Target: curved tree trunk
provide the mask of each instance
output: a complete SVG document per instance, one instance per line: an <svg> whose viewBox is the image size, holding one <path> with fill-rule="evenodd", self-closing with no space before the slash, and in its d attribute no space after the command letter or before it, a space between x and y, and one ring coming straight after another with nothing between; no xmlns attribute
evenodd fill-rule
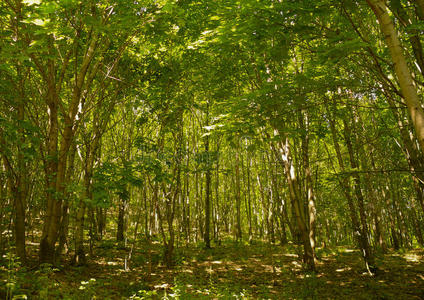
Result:
<svg viewBox="0 0 424 300"><path fill-rule="evenodd" d="M416 88L416 87L412 78L410 70L407 64L405 56L393 22L388 12L388 8L383 0L367 0L368 5L370 6L376 16L387 45L389 49L396 73L407 108L415 130L420 147L424 150L424 111L421 105Z"/></svg>

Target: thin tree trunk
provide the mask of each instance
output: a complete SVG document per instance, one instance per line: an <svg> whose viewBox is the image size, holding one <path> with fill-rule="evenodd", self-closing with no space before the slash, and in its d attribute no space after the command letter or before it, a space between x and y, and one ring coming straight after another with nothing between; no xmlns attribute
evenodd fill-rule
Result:
<svg viewBox="0 0 424 300"><path fill-rule="evenodd" d="M316 259L315 251L316 241L316 236L315 238L316 230L316 215L315 196L313 188L313 183L309 161L309 122L307 113L302 113L301 111L299 118L300 129L303 133L302 140L302 148L303 164L304 174L305 172L306 190L308 207L309 221L309 236L310 242L314 256L314 259Z"/></svg>
<svg viewBox="0 0 424 300"><path fill-rule="evenodd" d="M75 225L75 254L72 262L78 265L82 265L86 263L86 260L84 246L83 244L84 240L84 221L85 215L86 205L83 199L80 199L77 211Z"/></svg>
<svg viewBox="0 0 424 300"><path fill-rule="evenodd" d="M237 147L235 154L235 184L236 216L236 239L241 242L242 238L241 217L241 194L240 188L241 190L240 181L240 175L239 166L240 162L239 153L239 148Z"/></svg>
<svg viewBox="0 0 424 300"><path fill-rule="evenodd" d="M249 243L252 243L253 239L252 224L252 218L251 189L251 160L252 159L247 156L247 163L246 167L247 171L246 177L247 175L246 185L247 183L247 206L248 224L249 228L248 231L249 239Z"/></svg>
<svg viewBox="0 0 424 300"><path fill-rule="evenodd" d="M216 243L219 243L219 238L220 240L219 234L221 218L220 206L219 199L220 201L219 192L219 186L220 182L219 171L220 163L219 158L220 160L219 154L220 146L220 142L217 138L216 147L216 151L217 155L216 160L215 184L215 218L214 239Z"/></svg>
<svg viewBox="0 0 424 300"><path fill-rule="evenodd" d="M341 185L349 206L349 211L352 223L354 238L356 239L364 260L366 268L368 272L373 273L375 269L373 258L370 254L370 247L369 243L368 238L365 231L361 227L361 223L360 223L352 196L351 187L347 176L343 176L340 180ZM337 159L342 172L346 171L337 135L334 118L331 116L331 112L328 111L330 116L329 120L332 137ZM334 107L335 110L335 104Z"/></svg>
<svg viewBox="0 0 424 300"><path fill-rule="evenodd" d="M125 219L127 208L127 201L128 201L125 195L121 196L120 195L119 204L118 214L117 227L117 231L116 240L119 242L123 242L125 239Z"/></svg>
<svg viewBox="0 0 424 300"><path fill-rule="evenodd" d="M69 220L69 199L72 194L68 193L63 205L62 213L62 217L59 234L59 242L58 246L56 250L56 257L59 258L64 254L67 253L68 248L67 246L68 242ZM69 167L67 173L66 182L70 182L74 171L74 163L76 152L77 144L73 143L70 154L69 159Z"/></svg>
<svg viewBox="0 0 424 300"><path fill-rule="evenodd" d="M209 135L206 135L205 140L206 167L205 181L205 227L204 240L206 248L211 248L210 243L210 234L211 202L211 198L210 200L211 194L211 161L209 150ZM206 118L206 126L210 125L209 124L209 101L207 105Z"/></svg>
<svg viewBox="0 0 424 300"><path fill-rule="evenodd" d="M295 214L296 222L304 248L304 255L303 260L306 266L306 269L313 271L315 270L314 252L312 247L310 238L309 234L308 221L306 217L304 207L301 200L301 193L299 187L299 183L296 174L292 159L290 148L289 140L287 136L283 135L283 140L279 142L279 147L281 154L281 161L283 162L284 168L289 190L289 195L291 200L293 204L293 209Z"/></svg>
<svg viewBox="0 0 424 300"><path fill-rule="evenodd" d="M364 253L363 254L368 266L368 271L375 274L376 268L374 258L370 245L368 237L369 232L365 209L364 198L362 193L360 175L355 171L352 176L353 176L353 189L358 203L359 213L361 225L361 238L363 241L363 248ZM350 165L355 170L359 168L359 166L354 155L350 128L346 120L344 120L344 136L349 155Z"/></svg>

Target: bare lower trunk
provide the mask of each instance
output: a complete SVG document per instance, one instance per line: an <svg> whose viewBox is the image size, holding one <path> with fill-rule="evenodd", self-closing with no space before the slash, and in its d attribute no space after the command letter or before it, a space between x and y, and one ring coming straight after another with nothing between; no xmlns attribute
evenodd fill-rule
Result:
<svg viewBox="0 0 424 300"><path fill-rule="evenodd" d="M84 222L86 206L85 202L82 200L80 200L77 212L75 224L75 254L73 260L74 264L81 265L86 263L86 260L84 244Z"/></svg>
<svg viewBox="0 0 424 300"><path fill-rule="evenodd" d="M26 264L26 257L25 234L25 208L22 197L19 196L15 198L15 211L14 224L15 234L16 248L17 254L20 259L22 263ZM19 192L16 194L20 194Z"/></svg>
<svg viewBox="0 0 424 300"><path fill-rule="evenodd" d="M117 227L117 234L116 238L118 242L120 242L124 241L125 237L125 217L126 211L127 201L124 197L120 199L118 216Z"/></svg>
<svg viewBox="0 0 424 300"><path fill-rule="evenodd" d="M67 240L69 228L69 204L68 200L64 202L64 203L62 211L62 218L60 226L59 235L59 243L57 247L55 257L60 258L63 254L67 253L68 248L67 246L68 240Z"/></svg>
<svg viewBox="0 0 424 300"><path fill-rule="evenodd" d="M236 239L241 242L242 238L241 217L241 198L240 191L241 187L240 187L239 156L239 152L238 154L239 149L236 149L235 160L235 187L236 207Z"/></svg>
<svg viewBox="0 0 424 300"><path fill-rule="evenodd" d="M304 255L303 260L305 264L307 270L314 271L315 269L315 257L314 250L312 246L309 234L308 221L305 212L304 207L301 200L301 194L298 181L292 160L289 141L288 137L284 137L283 141L280 143L281 159L283 163L289 189L289 195L293 205L292 209L293 209L297 226L304 249Z"/></svg>
<svg viewBox="0 0 424 300"><path fill-rule="evenodd" d="M339 180L348 203L350 218L351 218L353 233L355 239L362 253L363 258L368 272L373 273L375 269L373 257L371 254L370 247L367 235L367 231L362 228L360 224L366 222L364 211L363 202L360 209L362 209L362 214L360 212L362 223L358 217L357 211L352 195L352 189L349 181L346 176ZM330 116L330 127L332 135L333 142L339 166L342 172L346 171L343 158L341 152L340 146L338 140L334 119ZM358 178L355 178L356 194L360 202L361 198L359 182ZM349 150L349 154L353 154L352 153L351 145L348 145ZM345 133L345 138L349 136ZM347 138L347 143L351 142ZM330 110L329 115L331 116Z"/></svg>
<svg viewBox="0 0 424 300"><path fill-rule="evenodd" d="M62 218L60 226L59 237L59 242L58 246L56 250L56 257L60 259L61 255L67 253L68 249L68 243L69 221L69 202L71 194L68 192L65 200L63 204L62 213ZM69 165L67 172L66 178L66 182L70 182L74 172L74 165L76 152L77 148L76 143L73 143L70 152L68 165Z"/></svg>
<svg viewBox="0 0 424 300"><path fill-rule="evenodd" d="M313 188L313 183L309 161L309 122L307 113L302 113L302 111L299 115L299 122L301 130L303 131L302 144L303 167L305 176L306 188L306 196L308 205L309 225L309 238L314 257L315 260L316 258L315 252L316 240L315 236L316 232L316 215L315 196Z"/></svg>
<svg viewBox="0 0 424 300"><path fill-rule="evenodd" d="M97 208L96 212L97 226L99 228L97 228L99 236L99 240L102 240L106 225L106 208ZM147 209L146 211L146 217L147 215ZM147 222L146 223L147 225Z"/></svg>

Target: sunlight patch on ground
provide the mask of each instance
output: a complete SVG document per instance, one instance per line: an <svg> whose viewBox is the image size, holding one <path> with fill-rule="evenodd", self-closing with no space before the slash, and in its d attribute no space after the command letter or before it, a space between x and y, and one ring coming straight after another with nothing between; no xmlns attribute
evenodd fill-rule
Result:
<svg viewBox="0 0 424 300"><path fill-rule="evenodd" d="M349 267L345 268L341 268L336 270L336 272L343 272L351 270L351 268Z"/></svg>
<svg viewBox="0 0 424 300"><path fill-rule="evenodd" d="M185 269L180 271L183 273L188 273L193 274L193 271L189 269Z"/></svg>
<svg viewBox="0 0 424 300"><path fill-rule="evenodd" d="M273 270L272 266L266 265L261 265L261 268L263 272L269 273L273 272Z"/></svg>
<svg viewBox="0 0 424 300"><path fill-rule="evenodd" d="M292 263L295 267L300 268L302 267L300 263L296 261L292 261Z"/></svg>
<svg viewBox="0 0 424 300"><path fill-rule="evenodd" d="M424 281L424 259L424 250L412 250L406 253L392 253L382 255L380 264L384 273L371 280L367 272L362 275L363 270L362 259L359 251L342 248L336 248L317 264L319 273L312 275L301 271L302 265L296 253L285 253L278 247L271 248L272 251L264 252L269 248L261 247L247 250L239 246L235 248L228 247L209 257L201 248L188 249L183 258L184 260L173 269L168 269L159 262L150 271L146 262L146 251L134 251L134 258L141 256L140 260L134 260L134 264L140 265L126 272L122 271L124 251L114 249L98 249L104 253L104 257L97 256L88 267L84 267L79 275L69 272L55 273L56 282L70 291L76 291L71 299L84 299L83 290L78 290L80 280L87 280L86 275L98 278L98 282L91 289L96 291L99 299L121 299L123 295L129 291L142 289L147 292L156 291L159 298L166 294L175 293L174 284L186 297L179 299L237 299L295 299L317 296L322 299L336 299L348 294L347 299L378 299L421 299ZM158 244L158 250L151 253L159 257L162 245ZM6 274L5 265L0 263L0 274ZM307 291L315 289L314 293ZM240 292L245 288L247 292Z"/></svg>
<svg viewBox="0 0 424 300"><path fill-rule="evenodd" d="M170 287L171 286L167 283L162 283L164 284L155 285L154 288L157 289L165 289Z"/></svg>
<svg viewBox="0 0 424 300"><path fill-rule="evenodd" d="M287 254L282 254L282 256L289 257L293 257L297 258L299 256L297 254L289 253L285 253Z"/></svg>
<svg viewBox="0 0 424 300"><path fill-rule="evenodd" d="M418 262L420 258L421 257L415 254L405 254L404 257L407 261L412 262Z"/></svg>
<svg viewBox="0 0 424 300"><path fill-rule="evenodd" d="M222 264L222 261L213 261L210 263L215 264Z"/></svg>

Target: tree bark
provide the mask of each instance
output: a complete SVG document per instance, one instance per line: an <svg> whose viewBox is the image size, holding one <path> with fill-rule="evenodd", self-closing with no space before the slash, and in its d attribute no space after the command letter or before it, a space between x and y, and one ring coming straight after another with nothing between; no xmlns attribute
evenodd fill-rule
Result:
<svg viewBox="0 0 424 300"><path fill-rule="evenodd" d="M362 241L363 249L363 255L366 262L367 268L370 273L374 274L377 270L375 265L374 256L370 244L368 236L369 232L365 209L365 203L362 191L361 184L360 176L357 172L359 165L354 155L354 151L351 138L351 131L349 126L346 120L344 118L344 136L349 155L349 159L351 167L354 171L352 176L353 178L353 191L357 200L360 219L361 227L361 232L360 237Z"/></svg>
<svg viewBox="0 0 424 300"><path fill-rule="evenodd" d="M210 200L211 194L211 161L209 149L209 135L205 135L205 147L206 161L205 188L205 225L204 240L206 248L211 248L210 243L210 234L211 202L211 198ZM209 126L209 103L208 101L206 111L206 126Z"/></svg>
<svg viewBox="0 0 424 300"><path fill-rule="evenodd" d="M243 240L242 239L241 216L241 191L240 175L239 166L240 162L239 153L239 148L238 146L235 152L235 189L236 211L236 239L239 241Z"/></svg>
<svg viewBox="0 0 424 300"><path fill-rule="evenodd" d="M306 188L306 196L308 205L309 223L309 237L314 256L314 259L316 259L315 251L316 241L316 236L315 238L316 230L316 215L315 196L313 188L313 183L310 166L309 159L309 137L310 139L309 130L309 125L308 114L305 112L300 112L299 120L300 128L302 132L302 145L303 167L305 176Z"/></svg>
<svg viewBox="0 0 424 300"><path fill-rule="evenodd" d="M293 163L290 149L290 145L288 137L285 134L282 136L283 140L279 142L279 147L281 155L281 161L283 162L284 168L289 190L289 195L291 200L293 204L293 208L295 215L296 222L301 238L304 248L304 255L303 260L306 266L306 270L315 271L315 259L314 250L312 247L310 238L309 233L309 225L301 199L301 193L299 188L299 184Z"/></svg>
<svg viewBox="0 0 424 300"><path fill-rule="evenodd" d="M117 224L117 232L116 239L119 243L125 240L125 229L126 225L125 224L125 217L127 209L127 200L125 196L120 196L119 203L118 217Z"/></svg>
<svg viewBox="0 0 424 300"><path fill-rule="evenodd" d="M387 45L389 49L396 73L405 102L417 136L418 142L421 148L424 149L424 111L421 105L416 88L416 87L412 78L410 70L407 64L405 56L393 22L388 13L388 9L384 0L367 0L368 5L370 6L376 16Z"/></svg>
<svg viewBox="0 0 424 300"><path fill-rule="evenodd" d="M367 236L364 236L364 231L361 227L361 224L359 220L356 207L352 197L352 191L349 181L349 177L343 174L341 179L339 180L348 203L349 208L349 212L352 224L354 237L356 240L361 251L362 256L364 260L366 268L368 272L372 273L374 269L374 262L372 257L370 257L370 248ZM335 121L329 109L329 121L332 138L340 170L345 174L346 170L339 143L336 128ZM334 110L336 108L334 102Z"/></svg>
<svg viewBox="0 0 424 300"><path fill-rule="evenodd" d="M60 258L62 254L66 253L68 249L67 245L68 243L69 219L69 203L70 199L69 199L72 195L71 193L67 193L64 202L62 212L62 217L60 226L59 237L59 243L56 250L56 258ZM73 143L69 157L69 166L67 172L66 182L70 182L74 172L74 165L77 147L76 143Z"/></svg>

